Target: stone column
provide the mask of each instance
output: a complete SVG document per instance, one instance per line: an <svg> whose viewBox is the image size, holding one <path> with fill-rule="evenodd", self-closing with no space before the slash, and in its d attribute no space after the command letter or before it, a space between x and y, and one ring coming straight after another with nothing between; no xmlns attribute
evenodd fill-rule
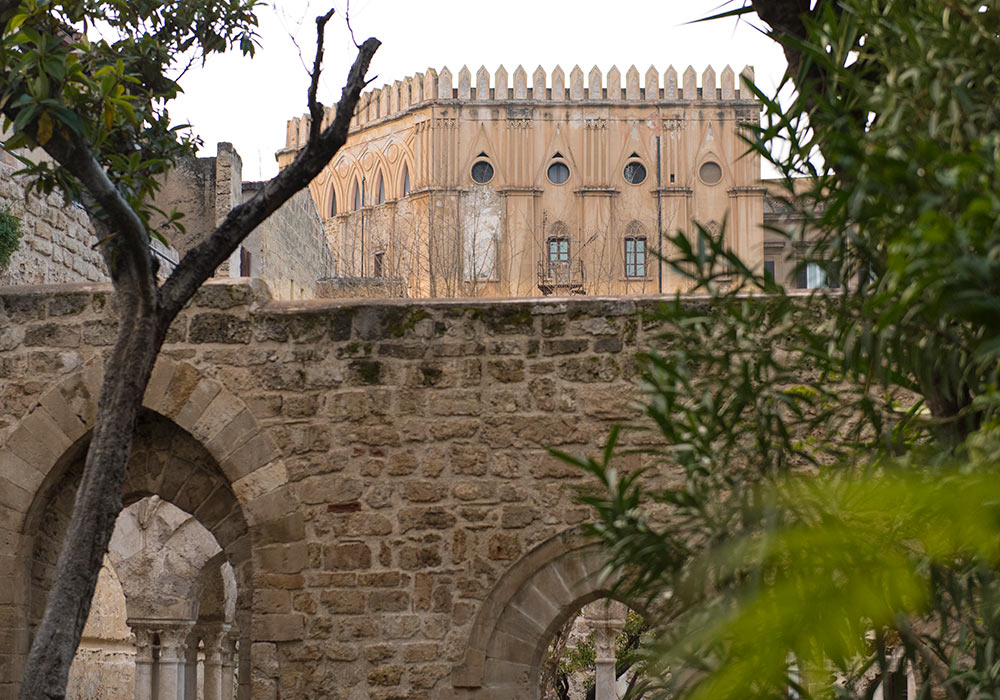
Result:
<svg viewBox="0 0 1000 700"><path fill-rule="evenodd" d="M204 650L204 689L203 700L223 700L224 696L226 700L231 700L231 684L229 697L223 695L224 648L228 641L229 625L218 623L200 627Z"/></svg>
<svg viewBox="0 0 1000 700"><path fill-rule="evenodd" d="M627 610L624 605L615 601L608 600L595 602L585 610L585 617L593 635L595 646L595 700L617 700L616 681L616 641L618 635L624 627Z"/></svg>
<svg viewBox="0 0 1000 700"><path fill-rule="evenodd" d="M158 663L158 689L157 700L185 700L185 668L187 639L190 633L191 624L164 626L160 629L160 649Z"/></svg>
<svg viewBox="0 0 1000 700"><path fill-rule="evenodd" d="M200 634L197 629L191 633L186 641L185 648L184 679L184 696L185 700L197 700L198 690L198 662Z"/></svg>
<svg viewBox="0 0 1000 700"><path fill-rule="evenodd" d="M238 638L238 632L231 630L222 641L221 658L221 687L220 696L221 700L233 700L234 694L236 651L236 642Z"/></svg>
<svg viewBox="0 0 1000 700"><path fill-rule="evenodd" d="M155 631L140 623L127 621L135 635L135 671L134 700L153 700L153 653L152 638Z"/></svg>

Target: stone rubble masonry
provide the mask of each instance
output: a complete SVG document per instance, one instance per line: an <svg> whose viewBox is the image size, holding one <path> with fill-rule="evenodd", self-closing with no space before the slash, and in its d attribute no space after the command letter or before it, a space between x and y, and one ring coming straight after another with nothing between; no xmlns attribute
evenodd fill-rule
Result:
<svg viewBox="0 0 1000 700"><path fill-rule="evenodd" d="M548 453L550 446L577 455L598 454L613 422L642 423L635 384L637 350L647 347L658 330L643 315L657 303L650 298L514 300L273 301L261 281L227 280L207 284L175 321L143 402L192 434L211 454L228 480L250 526L253 593L251 632L254 700L285 698L378 698L517 697L512 690L487 695L475 684L504 681L503 665L489 665L491 656L528 648L520 635L539 634L530 618L534 609L498 618L497 585L509 599L517 587L504 577L537 548L589 518L575 493L589 478ZM115 330L115 304L109 285L0 289L0 699L12 698L25 647L22 607L24 513L38 505L48 473L93 423L96 391ZM532 589L557 591L537 604L539 615L586 593L574 578L582 566L564 557L564 571L535 576ZM629 429L622 438L624 451L653 443L656 433ZM617 462L625 470L652 465L652 457L630 453ZM489 638L489 618L509 627ZM529 676L518 663L504 662L517 671L517 684ZM660 471L649 479L672 480L680 475Z"/></svg>
<svg viewBox="0 0 1000 700"><path fill-rule="evenodd" d="M19 249L13 253L8 269L0 273L0 285L20 285L107 281L103 260L94 246L97 242L87 215L82 208L66 205L58 191L45 196L34 193L26 197L22 178L13 176L17 168L3 161L0 165L0 206L9 207L10 211L20 219L23 235Z"/></svg>

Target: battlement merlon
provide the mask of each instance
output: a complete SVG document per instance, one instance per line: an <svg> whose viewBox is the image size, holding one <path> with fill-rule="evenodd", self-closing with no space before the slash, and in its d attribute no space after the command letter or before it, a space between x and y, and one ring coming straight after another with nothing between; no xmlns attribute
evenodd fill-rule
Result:
<svg viewBox="0 0 1000 700"><path fill-rule="evenodd" d="M748 65L740 72L740 85L736 86L736 74L728 64L718 77L711 65L702 72L700 88L696 70L690 65L679 75L672 65L661 75L652 65L642 76L633 64L625 74L623 86L621 72L614 65L604 77L595 65L586 76L578 65L570 71L568 83L563 69L557 65L549 77L540 65L529 78L523 66L518 66L511 77L502 65L493 75L483 66L475 73L475 81L467 65L458 72L456 85L452 72L446 67L439 72L433 68L362 94L351 122L351 131L402 113L416 106L453 102L554 102L611 104L752 102L756 99L746 86L754 81L754 68ZM308 114L287 121L286 150L301 148L307 140L311 122ZM324 129L334 118L334 108L327 107L322 121Z"/></svg>

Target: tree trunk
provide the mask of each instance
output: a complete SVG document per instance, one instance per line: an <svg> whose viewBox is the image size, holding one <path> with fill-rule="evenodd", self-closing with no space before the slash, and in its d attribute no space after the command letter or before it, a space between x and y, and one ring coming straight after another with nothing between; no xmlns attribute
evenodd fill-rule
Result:
<svg viewBox="0 0 1000 700"><path fill-rule="evenodd" d="M542 696L547 700L559 696L557 685L559 662L564 652L568 642L570 631L577 616L572 616L557 633L552 643L550 656L543 662L540 677L540 685Z"/></svg>
<svg viewBox="0 0 1000 700"><path fill-rule="evenodd" d="M99 573L118 516L122 510L121 492L127 468L137 415L162 339L157 337L155 313L135 296L119 290L121 314L116 342L107 364L99 399L96 424L87 453L85 466L56 568L57 574L49 593L43 618L33 639L18 700L63 700L70 668L88 616Z"/></svg>

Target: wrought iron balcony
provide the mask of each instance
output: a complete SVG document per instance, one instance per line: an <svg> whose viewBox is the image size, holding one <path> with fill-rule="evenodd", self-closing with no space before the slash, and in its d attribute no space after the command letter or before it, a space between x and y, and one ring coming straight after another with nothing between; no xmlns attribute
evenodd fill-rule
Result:
<svg viewBox="0 0 1000 700"><path fill-rule="evenodd" d="M584 269L582 260L568 261L555 261L543 260L538 262L538 288L545 295L551 295L556 293L585 294L584 285Z"/></svg>

